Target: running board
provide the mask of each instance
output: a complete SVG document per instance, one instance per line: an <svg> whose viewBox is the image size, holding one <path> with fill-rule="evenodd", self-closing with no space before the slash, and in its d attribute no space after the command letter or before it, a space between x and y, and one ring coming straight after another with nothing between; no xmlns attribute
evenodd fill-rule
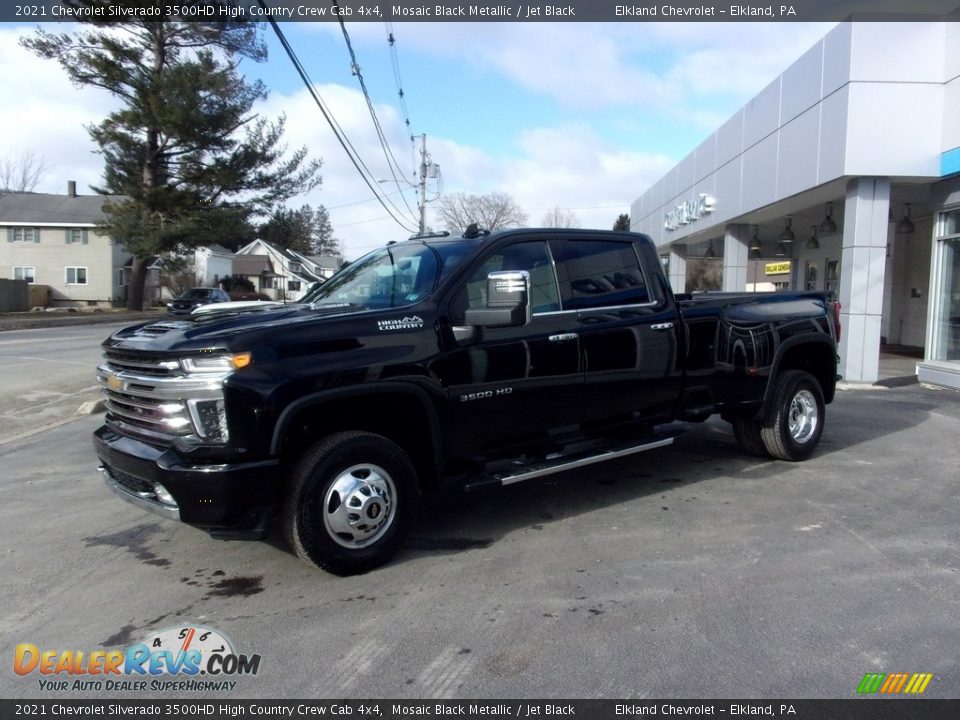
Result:
<svg viewBox="0 0 960 720"><path fill-rule="evenodd" d="M611 460L670 445L682 431L673 429L635 441L612 445L571 454L563 455L485 475L482 479L467 486L467 490L496 485L508 485L531 479Z"/></svg>

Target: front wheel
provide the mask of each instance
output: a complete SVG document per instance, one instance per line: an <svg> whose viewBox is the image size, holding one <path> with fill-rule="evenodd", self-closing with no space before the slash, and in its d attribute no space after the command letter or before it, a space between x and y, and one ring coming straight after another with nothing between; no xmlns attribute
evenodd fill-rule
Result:
<svg viewBox="0 0 960 720"><path fill-rule="evenodd" d="M809 457L816 448L822 432L825 419L825 408L822 391L816 378L807 372L796 370L789 370L781 374L776 380L771 407L761 429L763 444L771 456L788 461L800 461Z"/></svg>
<svg viewBox="0 0 960 720"><path fill-rule="evenodd" d="M762 425L759 421L746 417L736 417L730 421L733 428L735 437L741 449L750 454L758 457L767 458L771 457L762 439Z"/></svg>
<svg viewBox="0 0 960 720"><path fill-rule="evenodd" d="M413 524L419 501L419 490L415 470L408 456L399 446L382 436L365 432L342 432L331 435L312 446L294 466L285 500L283 518L284 531L291 549L306 562L336 574L345 575L365 572L386 562L396 553Z"/></svg>

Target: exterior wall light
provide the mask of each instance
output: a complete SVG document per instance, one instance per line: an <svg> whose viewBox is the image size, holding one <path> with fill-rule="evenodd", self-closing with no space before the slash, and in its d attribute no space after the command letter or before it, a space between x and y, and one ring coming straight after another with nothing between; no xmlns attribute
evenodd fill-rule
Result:
<svg viewBox="0 0 960 720"><path fill-rule="evenodd" d="M761 258L761 242L758 235L758 226L753 226L753 232L750 243L749 249L748 258L753 260Z"/></svg>
<svg viewBox="0 0 960 720"><path fill-rule="evenodd" d="M820 223L819 230L821 234L831 234L837 232L837 225L832 216L832 203L826 203L826 215L823 221Z"/></svg>
<svg viewBox="0 0 960 720"><path fill-rule="evenodd" d="M904 209L904 216L897 225L895 230L896 234L901 234L910 235L915 231L915 227L910 217L910 203L906 203Z"/></svg>

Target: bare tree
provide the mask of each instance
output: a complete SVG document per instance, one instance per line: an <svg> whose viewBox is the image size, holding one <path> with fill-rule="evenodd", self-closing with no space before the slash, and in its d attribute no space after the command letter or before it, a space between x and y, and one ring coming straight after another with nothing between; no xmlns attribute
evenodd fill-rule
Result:
<svg viewBox="0 0 960 720"><path fill-rule="evenodd" d="M722 258L710 258L692 257L687 259L686 268L686 292L692 292L718 290L722 288Z"/></svg>
<svg viewBox="0 0 960 720"><path fill-rule="evenodd" d="M437 203L437 213L445 228L455 233L463 231L473 222L488 230L495 230L526 225L527 216L510 195L499 191L481 195L462 193L454 193L443 196Z"/></svg>
<svg viewBox="0 0 960 720"><path fill-rule="evenodd" d="M554 228L580 228L581 224L575 212L565 209L559 207L555 207L543 215L541 222L543 227Z"/></svg>
<svg viewBox="0 0 960 720"><path fill-rule="evenodd" d="M0 190L10 192L33 192L48 169L43 158L39 158L31 151L25 151L16 156L9 156L0 158Z"/></svg>

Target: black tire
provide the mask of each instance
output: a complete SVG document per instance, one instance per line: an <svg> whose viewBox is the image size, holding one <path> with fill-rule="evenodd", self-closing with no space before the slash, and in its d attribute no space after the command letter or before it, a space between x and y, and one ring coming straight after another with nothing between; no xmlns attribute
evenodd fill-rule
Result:
<svg viewBox="0 0 960 720"><path fill-rule="evenodd" d="M776 380L770 408L764 421L761 433L764 446L771 456L782 460L795 461L805 460L813 453L820 439L825 419L825 407L822 391L816 378L807 372L796 370L784 371Z"/></svg>
<svg viewBox="0 0 960 720"><path fill-rule="evenodd" d="M760 421L750 418L742 417L738 417L731 420L731 422L736 440L741 449L750 454L758 457L769 458L770 454L767 450L761 435L762 429L762 425Z"/></svg>
<svg viewBox="0 0 960 720"><path fill-rule="evenodd" d="M419 502L419 488L415 469L406 453L392 441L372 433L353 431L330 435L309 448L299 460L291 473L283 508L283 528L288 543L297 556L309 564L339 575L347 575L365 572L385 563L398 551L414 522Z"/></svg>

